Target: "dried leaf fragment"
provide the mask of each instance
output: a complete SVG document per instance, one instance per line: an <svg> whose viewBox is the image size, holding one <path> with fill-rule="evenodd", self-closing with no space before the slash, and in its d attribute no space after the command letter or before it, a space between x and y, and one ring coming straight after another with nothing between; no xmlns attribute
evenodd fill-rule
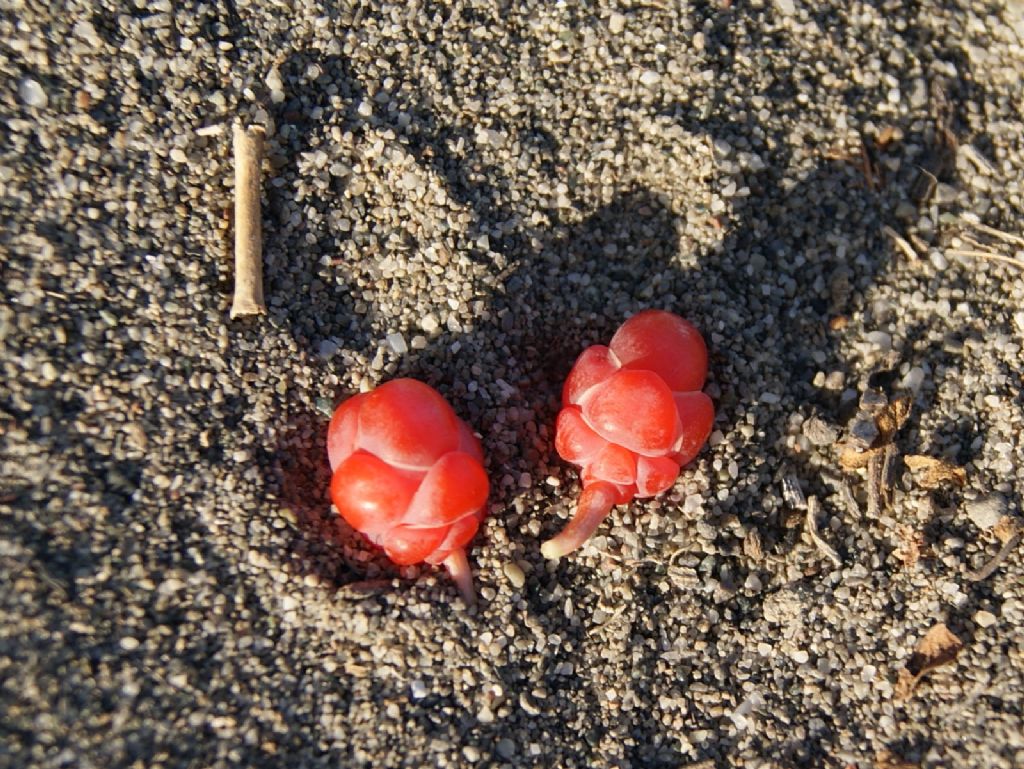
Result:
<svg viewBox="0 0 1024 769"><path fill-rule="evenodd" d="M1015 516L1007 516L1000 517L1000 519L993 528L993 532L997 538L1001 543L1006 544L1020 533L1022 529L1021 525Z"/></svg>
<svg viewBox="0 0 1024 769"><path fill-rule="evenodd" d="M893 142L898 141L902 138L902 131L897 127L890 125L885 125L881 130L875 140L877 146L883 149Z"/></svg>
<svg viewBox="0 0 1024 769"><path fill-rule="evenodd" d="M863 452L853 448L846 448L841 453L839 459L841 467L845 470L852 470L861 469L867 467L873 457L882 453L882 449L870 449Z"/></svg>
<svg viewBox="0 0 1024 769"><path fill-rule="evenodd" d="M923 455L909 455L904 457L904 461L913 474L918 483L925 489L935 489L947 483L958 486L963 486L966 482L966 473L965 469L946 460Z"/></svg>
<svg viewBox="0 0 1024 769"><path fill-rule="evenodd" d="M829 329L833 331L840 331L847 327L849 323L849 317L845 315L838 315L831 318L828 323Z"/></svg>
<svg viewBox="0 0 1024 769"><path fill-rule="evenodd" d="M919 643L914 655L908 665L912 670L917 662L919 675L954 660L963 646L962 641L948 629L944 623L938 623L929 630ZM916 661L914 657L920 657Z"/></svg>
<svg viewBox="0 0 1024 769"><path fill-rule="evenodd" d="M936 623L920 641L904 669L900 671L895 690L897 698L903 699L910 696L916 686L925 675L939 667L955 660L964 643L947 628L944 623Z"/></svg>
<svg viewBox="0 0 1024 769"><path fill-rule="evenodd" d="M879 433L875 443L875 448L892 442L895 435L906 423L911 412L912 399L908 396L895 399L880 411L875 418Z"/></svg>
<svg viewBox="0 0 1024 769"><path fill-rule="evenodd" d="M862 449L850 444L840 453L840 465L847 470L853 470L867 467L874 457L881 455L886 447L892 443L896 433L905 425L911 412L912 400L909 396L905 396L879 407L873 416L858 419L851 430L851 443L867 447Z"/></svg>

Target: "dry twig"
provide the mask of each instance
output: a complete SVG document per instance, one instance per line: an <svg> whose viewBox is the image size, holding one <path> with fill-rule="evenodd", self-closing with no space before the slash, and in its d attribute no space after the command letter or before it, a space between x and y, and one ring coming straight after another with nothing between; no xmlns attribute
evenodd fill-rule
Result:
<svg viewBox="0 0 1024 769"><path fill-rule="evenodd" d="M867 513L871 518L876 518L880 515L883 499L884 469L887 463L886 455L889 447L887 446L882 449L873 452L869 458L867 469L867 483L866 487L867 497Z"/></svg>
<svg viewBox="0 0 1024 769"><path fill-rule="evenodd" d="M969 225L980 232L984 233L993 237L1016 245L1020 245L1024 246L1024 238L1008 233L1002 231L979 222L966 221Z"/></svg>
<svg viewBox="0 0 1024 769"><path fill-rule="evenodd" d="M886 225L882 227L882 232L893 240L894 244L910 259L914 261L918 260L920 257L911 244L890 226Z"/></svg>
<svg viewBox="0 0 1024 769"><path fill-rule="evenodd" d="M994 573L1003 562L1017 547L1024 536L1024 527L1008 516L996 525L997 535L1002 532L1003 545L995 556L977 571L968 571L965 576L970 581L981 581L986 579ZM1002 526L1004 521L1008 522Z"/></svg>
<svg viewBox="0 0 1024 769"><path fill-rule="evenodd" d="M815 496L808 497L806 515L806 530L814 545L837 567L842 567L842 560L838 554L820 535L817 524L818 502Z"/></svg>
<svg viewBox="0 0 1024 769"><path fill-rule="evenodd" d="M258 125L244 129L236 123L233 138L235 169L235 285L230 317L266 314L262 282L262 239L260 202L261 180L261 164L263 151L264 129Z"/></svg>
<svg viewBox="0 0 1024 769"><path fill-rule="evenodd" d="M948 255L969 258L977 258L1008 263L1024 270L1024 260L1007 256L993 252L970 249L947 249L945 253Z"/></svg>
<svg viewBox="0 0 1024 769"><path fill-rule="evenodd" d="M988 160L971 144L961 144L958 149L959 153L973 164L979 172L985 175L991 176L996 174L996 170Z"/></svg>
<svg viewBox="0 0 1024 769"><path fill-rule="evenodd" d="M792 508L805 510L805 530L813 543L836 567L842 567L842 560L838 554L820 535L817 523L817 516L820 510L817 498L813 495L806 499L795 476L788 475L783 478L783 496Z"/></svg>

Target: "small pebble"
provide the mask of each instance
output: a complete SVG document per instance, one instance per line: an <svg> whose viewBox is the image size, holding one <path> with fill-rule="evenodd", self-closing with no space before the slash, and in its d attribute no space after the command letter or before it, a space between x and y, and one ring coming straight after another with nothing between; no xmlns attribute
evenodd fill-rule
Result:
<svg viewBox="0 0 1024 769"><path fill-rule="evenodd" d="M850 425L850 435L854 442L861 448L867 448L875 441L879 434L878 428L876 423L873 418L860 416Z"/></svg>
<svg viewBox="0 0 1024 769"><path fill-rule="evenodd" d="M403 335L399 333L389 333L386 338L389 345L396 354L403 355L408 352L408 347Z"/></svg>
<svg viewBox="0 0 1024 769"><path fill-rule="evenodd" d="M640 79L641 84L648 87L652 87L658 84L661 80L661 76L656 71L650 70L646 70L641 74Z"/></svg>
<svg viewBox="0 0 1024 769"><path fill-rule="evenodd" d="M500 757L507 760L513 758L516 752L516 746L514 741L508 738L503 738L498 741L496 749L497 752Z"/></svg>
<svg viewBox="0 0 1024 769"><path fill-rule="evenodd" d="M46 360L40 368L40 375L43 380L47 382L53 382L59 378L59 372L52 362Z"/></svg>
<svg viewBox="0 0 1024 769"><path fill-rule="evenodd" d="M422 317L420 322L420 326L426 333L431 334L438 330L439 326L439 322L436 316L431 313L429 313Z"/></svg>
<svg viewBox="0 0 1024 769"><path fill-rule="evenodd" d="M868 343L874 346L883 352L889 351L892 347L892 334L882 331L873 331L868 333L865 337Z"/></svg>
<svg viewBox="0 0 1024 769"><path fill-rule="evenodd" d="M39 82L30 78L24 78L19 83L18 89L19 97L26 106L34 108L45 108L48 104L48 98L46 93Z"/></svg>
<svg viewBox="0 0 1024 769"><path fill-rule="evenodd" d="M984 610L980 610L974 614L974 620L976 624L983 628L987 628L996 623L997 617L992 613Z"/></svg>
<svg viewBox="0 0 1024 769"><path fill-rule="evenodd" d="M508 561L503 565L503 570L511 585L516 589L520 589L524 586L526 579L524 571L518 564L513 561Z"/></svg>
<svg viewBox="0 0 1024 769"><path fill-rule="evenodd" d="M920 389L925 379L925 372L921 367L916 366L910 369L900 382L900 386L904 389L916 392Z"/></svg>
<svg viewBox="0 0 1024 769"><path fill-rule="evenodd" d="M1003 516L1007 515L1008 505L1006 498L998 493L992 493L964 503L967 515L978 528L985 530L993 528Z"/></svg>
<svg viewBox="0 0 1024 769"><path fill-rule="evenodd" d="M833 427L818 417L812 417L803 423L803 433L814 446L827 446L832 445L838 440L838 431Z"/></svg>

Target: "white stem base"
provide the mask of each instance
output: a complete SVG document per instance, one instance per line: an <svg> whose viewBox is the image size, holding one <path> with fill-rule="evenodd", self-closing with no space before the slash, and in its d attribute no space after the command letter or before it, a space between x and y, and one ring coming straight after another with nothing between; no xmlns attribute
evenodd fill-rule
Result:
<svg viewBox="0 0 1024 769"><path fill-rule="evenodd" d="M579 548L590 537L611 511L617 497L616 489L610 484L598 481L585 488L578 502L576 511L570 523L556 536L542 544L541 552L544 557L550 559L557 559Z"/></svg>
<svg viewBox="0 0 1024 769"><path fill-rule="evenodd" d="M467 607L472 609L476 604L476 597L471 569L464 549L458 549L451 552L448 557L444 559L443 563L457 587Z"/></svg>

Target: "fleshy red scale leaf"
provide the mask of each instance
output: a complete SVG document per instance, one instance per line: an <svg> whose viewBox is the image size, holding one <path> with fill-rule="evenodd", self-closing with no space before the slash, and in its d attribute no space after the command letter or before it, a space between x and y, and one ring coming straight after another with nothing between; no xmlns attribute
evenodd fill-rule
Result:
<svg viewBox="0 0 1024 769"><path fill-rule="evenodd" d="M393 468L378 457L363 451L357 451L341 463L333 474L330 487L332 500L343 517L355 529L375 539L403 520L419 484L418 480L409 473Z"/></svg>
<svg viewBox="0 0 1024 769"><path fill-rule="evenodd" d="M633 316L620 327L610 343L610 348L625 369L653 371L663 378L669 389L676 392L701 390L706 377L708 361L706 345L700 333L692 324L672 313L660 310L648 310Z"/></svg>
<svg viewBox="0 0 1024 769"><path fill-rule="evenodd" d="M572 368L563 388L563 405L579 404L582 398L591 387L607 379L618 370L619 366L608 347L601 345L594 345L583 351Z"/></svg>
<svg viewBox="0 0 1024 769"><path fill-rule="evenodd" d="M579 465L587 464L608 443L588 426L583 419L582 414L578 406L571 405L563 408L559 414L556 423L555 447L558 454L567 461Z"/></svg>
<svg viewBox="0 0 1024 769"><path fill-rule="evenodd" d="M674 447L674 456L682 466L695 458L711 433L714 420L714 407L710 398L702 392L675 393L674 398L679 417L681 428L680 435Z"/></svg>
<svg viewBox="0 0 1024 769"><path fill-rule="evenodd" d="M444 561L452 551L466 546L475 535L480 525L480 516L474 515L467 515L451 525L443 542L425 560L429 563L436 564Z"/></svg>
<svg viewBox="0 0 1024 769"><path fill-rule="evenodd" d="M596 433L607 440L641 454L654 456L668 452L676 438L677 416L672 394L665 382L656 374L650 371L620 370L603 383L594 387L583 404L583 417Z"/></svg>
<svg viewBox="0 0 1024 769"><path fill-rule="evenodd" d="M635 482L637 469L637 455L623 447L612 443L607 443L588 465L589 474L593 477L617 485L630 485Z"/></svg>
<svg viewBox="0 0 1024 769"><path fill-rule="evenodd" d="M438 393L427 385L412 379L397 379L384 384L366 395L359 411L359 446L392 464L425 469L443 455L458 448L460 438L457 415Z"/></svg>
<svg viewBox="0 0 1024 769"><path fill-rule="evenodd" d="M584 466L580 472L580 480L584 488L597 484L601 484L614 490L615 496L614 504L625 504L631 501L636 494L637 489L635 484L625 485L620 485L612 484L594 475L591 471L590 466Z"/></svg>
<svg viewBox="0 0 1024 769"><path fill-rule="evenodd" d="M380 543L391 560L398 565L411 565L425 561L444 541L448 533L449 527L445 526L430 528L425 528L403 525L392 528L385 534Z"/></svg>
<svg viewBox="0 0 1024 769"><path fill-rule="evenodd" d="M430 468L412 499L403 523L420 527L437 526L447 526L469 514L475 513L485 505L489 490L488 479L481 464L473 456L460 452L451 452L440 459Z"/></svg>
<svg viewBox="0 0 1024 769"><path fill-rule="evenodd" d="M640 456L637 462L637 496L642 498L655 496L670 488L675 483L680 471L680 465L668 457L646 457Z"/></svg>
<svg viewBox="0 0 1024 769"><path fill-rule="evenodd" d="M332 471L354 451L357 434L359 405L366 396L362 394L357 394L338 406L333 415L328 428L327 443L329 461Z"/></svg>

